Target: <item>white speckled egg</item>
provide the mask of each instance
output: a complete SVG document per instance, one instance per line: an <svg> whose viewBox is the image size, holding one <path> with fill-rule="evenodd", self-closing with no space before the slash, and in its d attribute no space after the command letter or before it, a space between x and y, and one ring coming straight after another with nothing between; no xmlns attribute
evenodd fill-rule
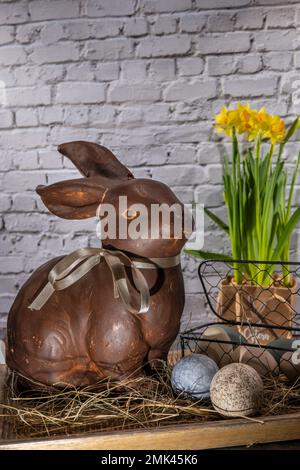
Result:
<svg viewBox="0 0 300 470"><path fill-rule="evenodd" d="M175 393L181 393L192 398L199 399L204 399L209 398L211 381L219 369L215 362L210 358L204 355L198 354L193 354L180 360L173 368L171 376L171 381L172 387Z"/></svg>
<svg viewBox="0 0 300 470"><path fill-rule="evenodd" d="M234 363L226 366L220 370L214 377L211 383L210 392L211 401L215 409L221 414L225 416L245 416L254 415L258 413L261 407L263 398L263 383L261 378L257 372L253 368L246 364L238 363Z"/></svg>

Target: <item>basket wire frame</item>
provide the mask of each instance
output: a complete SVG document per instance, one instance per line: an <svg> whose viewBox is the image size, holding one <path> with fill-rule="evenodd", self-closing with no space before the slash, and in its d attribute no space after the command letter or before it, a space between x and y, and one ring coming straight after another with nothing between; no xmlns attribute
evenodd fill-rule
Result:
<svg viewBox="0 0 300 470"><path fill-rule="evenodd" d="M267 261L243 261L239 260L229 261L220 259L201 262L198 269L199 278L209 307L216 319L212 322L200 325L183 332L180 336L182 356L197 352L206 354L216 360L220 367L232 362L242 362L250 364L264 376L270 371L276 374L284 370L289 378L300 375L300 369L291 363L291 355L298 349L294 342L300 336L300 302L298 306L296 300L300 301L300 263L294 262L285 263L281 262L275 263ZM224 334L221 338L216 335L206 335L215 326L223 326L229 335ZM235 271L239 271L239 276L242 280L241 284L236 284L233 279ZM267 286L259 284L258 279L263 277L270 280ZM245 275L245 271L256 273L251 277ZM286 285L285 279L292 279L292 285ZM272 341L279 340L273 346Z"/></svg>

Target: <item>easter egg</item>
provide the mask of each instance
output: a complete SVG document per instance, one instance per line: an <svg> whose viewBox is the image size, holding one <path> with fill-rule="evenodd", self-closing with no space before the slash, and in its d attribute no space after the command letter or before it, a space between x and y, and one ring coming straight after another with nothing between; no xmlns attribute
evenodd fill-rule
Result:
<svg viewBox="0 0 300 470"><path fill-rule="evenodd" d="M271 347L269 350L273 356L274 356L278 363L279 363L282 355L286 352L291 349L293 349L292 342L293 344L293 340L284 338L280 338L275 340L267 345ZM275 348L280 348L278 349L273 349Z"/></svg>
<svg viewBox="0 0 300 470"><path fill-rule="evenodd" d="M289 381L294 382L300 375L300 351L296 351L298 352L285 352L281 357L279 366L281 371L285 374Z"/></svg>
<svg viewBox="0 0 300 470"><path fill-rule="evenodd" d="M263 397L263 383L261 378L255 369L246 364L238 363L232 363L219 370L212 380L210 390L210 396L212 404L216 411L225 416L248 416L257 414L261 408Z"/></svg>
<svg viewBox="0 0 300 470"><path fill-rule="evenodd" d="M280 371L285 374L289 381L294 382L300 375L300 350L295 348L294 340L280 338L270 343L270 346L281 348L279 349L274 349L270 350L274 356L277 360L279 364ZM294 349L294 351L283 351L285 350Z"/></svg>
<svg viewBox="0 0 300 470"><path fill-rule="evenodd" d="M260 376L277 375L279 374L279 369L278 364L276 360L269 350L263 348L258 348L250 346L240 346L236 348L233 354L233 358L234 362L237 362L247 364L252 367L258 372Z"/></svg>
<svg viewBox="0 0 300 470"><path fill-rule="evenodd" d="M201 353L206 355L214 360L220 368L232 362L232 355L235 348L237 344L231 344L231 342L239 344L243 344L245 340L237 331L230 327L223 325L214 325L208 327L203 334L198 342L197 347L197 353Z"/></svg>
<svg viewBox="0 0 300 470"><path fill-rule="evenodd" d="M174 392L178 394L182 393L186 396L197 399L202 399L209 398L211 381L219 369L215 362L210 358L204 355L198 354L193 354L180 360L173 368L171 376L171 384Z"/></svg>

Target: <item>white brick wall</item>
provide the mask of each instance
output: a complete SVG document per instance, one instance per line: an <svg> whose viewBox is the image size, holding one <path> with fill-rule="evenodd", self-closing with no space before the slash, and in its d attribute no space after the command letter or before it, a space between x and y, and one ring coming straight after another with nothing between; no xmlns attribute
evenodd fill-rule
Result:
<svg viewBox="0 0 300 470"><path fill-rule="evenodd" d="M76 222L60 220L49 214L34 192L36 185L74 177L78 175L70 163L57 154L55 147L58 143L72 139L93 140L111 147L138 176L152 176L171 185L181 198L187 202L197 199L215 208L218 213L223 214L220 158L225 147L212 132L212 117L223 104L245 99L256 106L264 105L271 111L290 119L299 111L300 25L300 5L298 0L6 0L0 0L0 211L0 326L4 325L7 312L19 287L33 269L55 253L66 253L80 246L95 243L93 221ZM207 315L196 274L197 262L184 256L187 299L186 321L193 315ZM207 223L206 248L220 250L228 245L211 224ZM289 162L293 163L297 146L294 142L290 144Z"/></svg>

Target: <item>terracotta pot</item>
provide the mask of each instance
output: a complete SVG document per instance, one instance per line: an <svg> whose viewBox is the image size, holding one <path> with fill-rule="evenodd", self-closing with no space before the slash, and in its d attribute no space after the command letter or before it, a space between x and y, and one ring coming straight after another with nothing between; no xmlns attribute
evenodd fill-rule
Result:
<svg viewBox="0 0 300 470"><path fill-rule="evenodd" d="M242 323L237 329L246 339L250 344L267 344L276 339L282 337L289 339L293 337L291 332L278 329L273 329L274 326L292 327L294 312L293 308L296 300L297 283L294 277L292 286L288 288L279 284L279 277L274 278L274 284L269 287L265 287L246 284L239 285L235 283L232 277L228 277L221 281L217 300L217 314L225 320L235 320ZM259 324L267 324L271 327L264 327L252 326L254 323Z"/></svg>

